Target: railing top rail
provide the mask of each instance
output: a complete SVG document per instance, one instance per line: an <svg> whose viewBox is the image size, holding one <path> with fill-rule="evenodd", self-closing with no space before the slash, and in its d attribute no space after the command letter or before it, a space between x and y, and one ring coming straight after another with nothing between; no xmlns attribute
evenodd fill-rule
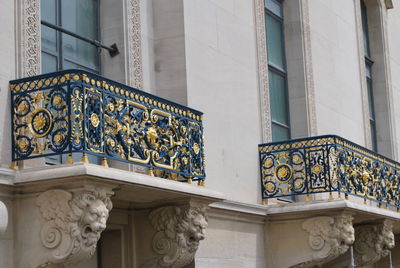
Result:
<svg viewBox="0 0 400 268"><path fill-rule="evenodd" d="M102 76L91 72L79 69L68 69L65 70L54 72L33 76L18 79L10 80L9 82L11 89L15 85L19 84L48 78L56 76L61 76L67 74L85 74L89 76L94 79L101 81L105 81L105 82L121 88L128 89L130 92L138 94L144 97L152 98L166 103L175 106L180 109L189 111L201 117L203 115L203 113L195 109L190 108L181 104L154 95L141 90L121 83ZM14 90L11 91L15 92Z"/></svg>
<svg viewBox="0 0 400 268"><path fill-rule="evenodd" d="M259 151L262 151L262 148L268 147L273 148L273 146L281 145L286 144L292 144L309 141L326 139L327 140L332 139L332 142L327 142L324 144L338 144L343 146L349 149L369 156L375 159L392 165L396 167L396 168L400 168L400 163L383 155L379 153L364 147L356 143L344 138L337 135L330 134L324 135L309 137L299 138L268 143L258 144ZM274 150L276 149L270 151L284 151L289 149L284 148ZM310 146L318 146L316 145L303 145L298 147L298 148ZM292 149L294 148L289 148ZM266 150L269 151L271 150Z"/></svg>

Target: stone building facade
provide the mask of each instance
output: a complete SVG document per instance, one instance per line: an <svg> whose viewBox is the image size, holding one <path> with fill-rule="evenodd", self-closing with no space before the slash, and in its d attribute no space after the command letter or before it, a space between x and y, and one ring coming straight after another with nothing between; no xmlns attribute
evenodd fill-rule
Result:
<svg viewBox="0 0 400 268"><path fill-rule="evenodd" d="M400 151L400 0L3 0L0 15L1 30L0 63L0 268L77 267L135 267L139 268L162 267L250 267L286 268L291 267L400 267L399 233ZM133 114L108 119L114 111L123 112L125 108L144 119L142 132L122 124ZM76 154L71 144L69 153L57 145L72 142L74 137L86 144ZM84 92L85 112L73 107L79 101L80 91ZM75 129L83 126L87 139L71 134ZM101 95L101 109L88 100ZM97 150L91 137L103 137ZM64 29L92 40L82 41ZM131 153L135 141L139 143L135 157ZM65 118L66 137L60 133ZM68 111L62 116L63 99ZM58 74L39 76L56 70ZM190 161L190 172L183 168ZM185 126L175 123L183 119ZM109 96L119 101L108 101Z"/></svg>

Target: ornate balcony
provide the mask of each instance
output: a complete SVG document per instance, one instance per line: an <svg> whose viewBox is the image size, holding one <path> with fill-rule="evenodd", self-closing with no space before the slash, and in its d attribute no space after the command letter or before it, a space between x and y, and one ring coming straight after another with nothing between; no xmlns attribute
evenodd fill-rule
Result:
<svg viewBox="0 0 400 268"><path fill-rule="evenodd" d="M102 165L107 165L107 158L148 167L150 172L162 177L182 181L198 180L200 185L204 183L205 176L204 163L202 113L192 109L88 72L79 70L68 70L10 81L12 112L12 162L61 154L67 155L67 164L72 162L72 153L83 153L82 161L87 162L87 154L102 157Z"/></svg>
<svg viewBox="0 0 400 268"><path fill-rule="evenodd" d="M340 137L329 135L259 145L260 167L263 200L292 196L307 195L307 200L311 200L309 195L319 193L329 193L329 199L333 198L332 193L337 192L340 196L342 192L346 198L351 195L375 202L380 206L383 205L400 209L399 193L400 163L394 161Z"/></svg>

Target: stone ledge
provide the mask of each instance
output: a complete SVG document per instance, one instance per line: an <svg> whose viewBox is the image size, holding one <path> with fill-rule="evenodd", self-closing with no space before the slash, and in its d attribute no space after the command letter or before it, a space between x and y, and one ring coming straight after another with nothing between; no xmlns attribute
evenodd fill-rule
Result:
<svg viewBox="0 0 400 268"><path fill-rule="evenodd" d="M43 188L64 185L92 183L99 184L106 184L112 186L115 190L116 194L113 199L117 202L149 203L177 199L195 199L210 203L223 200L224 195L216 191L201 187L196 184L189 184L146 175L129 171L104 167L99 165L79 163L69 165L59 165L25 169L16 172L13 181L13 185L20 190L20 193L40 191Z"/></svg>
<svg viewBox="0 0 400 268"><path fill-rule="evenodd" d="M298 202L296 203L271 205L267 209L267 214L273 219L284 220L288 219L303 218L312 214L316 215L318 213L333 213L336 211L346 211L355 215L355 222L360 221L364 221L365 219L372 220L380 219L384 218L391 219L396 221L400 221L400 213L386 209L375 207L374 206L361 204L346 200L334 200L332 201L314 201L311 203Z"/></svg>

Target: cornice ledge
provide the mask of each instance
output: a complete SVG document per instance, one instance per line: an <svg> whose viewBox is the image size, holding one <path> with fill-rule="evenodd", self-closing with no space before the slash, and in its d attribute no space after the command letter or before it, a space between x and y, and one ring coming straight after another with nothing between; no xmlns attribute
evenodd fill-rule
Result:
<svg viewBox="0 0 400 268"><path fill-rule="evenodd" d="M267 214L267 207L263 205L259 205L255 204L236 201L230 200L222 200L224 201L214 203L209 205L211 208L218 209L227 210L229 211L242 213L255 215L260 216L266 216Z"/></svg>
<svg viewBox="0 0 400 268"><path fill-rule="evenodd" d="M95 180L106 180L111 183L138 185L138 186L180 193L185 195L189 195L212 200L213 202L223 200L224 196L222 193L202 187L199 187L185 183L165 179L146 175L129 171L112 168L92 164L76 163L72 165L65 165L49 166L37 168L32 168L19 171L15 176L15 185L20 186L31 183L43 182L51 180L68 179L80 178L84 177Z"/></svg>
<svg viewBox="0 0 400 268"><path fill-rule="evenodd" d="M286 215L290 214L295 215L311 213L314 213L318 211L322 211L327 212L337 210L348 210L355 213L361 213L373 215L382 218L387 218L395 220L400 220L400 214L394 211L384 209L376 207L375 206L356 203L352 201L346 200L336 200L332 201L314 201L310 203L299 202L287 204L280 204L268 206L267 213L270 216Z"/></svg>
<svg viewBox="0 0 400 268"><path fill-rule="evenodd" d="M14 178L16 174L16 171L9 168L4 168L0 167L0 185L6 185L10 186L14 184Z"/></svg>

